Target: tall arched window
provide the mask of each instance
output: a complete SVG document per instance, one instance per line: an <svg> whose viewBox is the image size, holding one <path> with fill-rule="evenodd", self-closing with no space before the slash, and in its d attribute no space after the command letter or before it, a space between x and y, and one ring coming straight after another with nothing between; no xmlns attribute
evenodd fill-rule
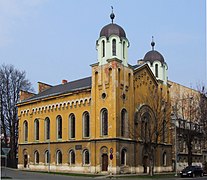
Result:
<svg viewBox="0 0 207 180"><path fill-rule="evenodd" d="M23 130L24 134L24 141L27 142L28 140L28 122L26 121L25 120L23 124L24 132Z"/></svg>
<svg viewBox="0 0 207 180"><path fill-rule="evenodd" d="M83 153L83 164L87 165L88 164L90 163L89 151L88 150L84 150Z"/></svg>
<svg viewBox="0 0 207 180"><path fill-rule="evenodd" d="M45 140L49 140L50 138L50 119L47 117L45 120Z"/></svg>
<svg viewBox="0 0 207 180"><path fill-rule="evenodd" d="M34 122L35 128L34 126L35 130L35 140L39 140L39 120L37 119L36 118Z"/></svg>
<svg viewBox="0 0 207 180"><path fill-rule="evenodd" d="M75 164L75 154L74 150L70 150L69 153L69 163L70 165Z"/></svg>
<svg viewBox="0 0 207 180"><path fill-rule="evenodd" d="M56 153L56 161L57 165L60 164L62 164L62 153L59 149Z"/></svg>
<svg viewBox="0 0 207 180"><path fill-rule="evenodd" d="M158 64L155 64L155 75L158 79Z"/></svg>
<svg viewBox="0 0 207 180"><path fill-rule="evenodd" d="M125 41L123 41L123 57L125 60Z"/></svg>
<svg viewBox="0 0 207 180"><path fill-rule="evenodd" d="M163 120L163 126L162 133L163 141L165 144L166 140L166 135L167 127L166 120Z"/></svg>
<svg viewBox="0 0 207 180"><path fill-rule="evenodd" d="M84 112L83 115L83 137L89 137L90 135L90 117L88 112Z"/></svg>
<svg viewBox="0 0 207 180"><path fill-rule="evenodd" d="M142 116L141 123L141 137L143 141L148 141L149 139L149 138L151 131L149 123L150 123L150 115L147 113L146 113Z"/></svg>
<svg viewBox="0 0 207 180"><path fill-rule="evenodd" d="M105 42L106 41L102 40L102 57L105 57Z"/></svg>
<svg viewBox="0 0 207 180"><path fill-rule="evenodd" d="M56 119L57 123L57 139L62 139L62 118L59 114L59 117L58 115Z"/></svg>
<svg viewBox="0 0 207 180"><path fill-rule="evenodd" d="M107 109L102 109L101 112L101 135L108 135L108 113Z"/></svg>
<svg viewBox="0 0 207 180"><path fill-rule="evenodd" d="M48 164L49 162L50 157L49 156L49 151L47 149L45 152L45 164Z"/></svg>
<svg viewBox="0 0 207 180"><path fill-rule="evenodd" d="M112 41L112 55L115 56L116 56L116 40L114 38Z"/></svg>
<svg viewBox="0 0 207 180"><path fill-rule="evenodd" d="M121 114L121 136L125 137L126 136L128 135L128 120L127 113L126 109L122 109Z"/></svg>
<svg viewBox="0 0 207 180"><path fill-rule="evenodd" d="M39 153L40 152L36 151L34 153L34 160L35 164L39 164Z"/></svg>
<svg viewBox="0 0 207 180"><path fill-rule="evenodd" d="M75 115L74 114L70 114L69 117L69 138L75 138Z"/></svg>
<svg viewBox="0 0 207 180"><path fill-rule="evenodd" d="M127 153L126 149L122 149L121 154L121 165L126 165L126 157Z"/></svg>

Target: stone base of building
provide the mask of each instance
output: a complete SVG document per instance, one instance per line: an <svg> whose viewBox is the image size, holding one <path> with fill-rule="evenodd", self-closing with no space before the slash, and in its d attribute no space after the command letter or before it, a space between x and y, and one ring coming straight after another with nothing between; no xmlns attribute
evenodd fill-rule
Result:
<svg viewBox="0 0 207 180"><path fill-rule="evenodd" d="M108 171L101 171L101 170L100 166L68 166L68 164L56 165L51 164L50 166L43 164L33 165L28 165L25 168L23 164L18 164L18 169L30 170L35 171L46 171L55 172L74 173L80 173L99 174L141 174L144 172L144 168L142 166L136 167L130 167L126 166L120 167L108 167ZM170 172L172 171L172 167L170 166L166 167L154 167L154 171L155 173L164 172ZM147 169L147 172L149 172L149 166Z"/></svg>

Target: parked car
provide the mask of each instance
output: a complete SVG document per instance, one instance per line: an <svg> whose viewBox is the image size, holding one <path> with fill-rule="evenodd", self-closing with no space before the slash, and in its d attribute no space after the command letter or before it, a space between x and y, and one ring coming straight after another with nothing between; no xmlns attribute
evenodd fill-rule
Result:
<svg viewBox="0 0 207 180"><path fill-rule="evenodd" d="M202 178L203 174L203 169L199 166L187 166L187 167L183 169L180 173L180 176L183 177L187 176L188 177L192 177L201 176Z"/></svg>

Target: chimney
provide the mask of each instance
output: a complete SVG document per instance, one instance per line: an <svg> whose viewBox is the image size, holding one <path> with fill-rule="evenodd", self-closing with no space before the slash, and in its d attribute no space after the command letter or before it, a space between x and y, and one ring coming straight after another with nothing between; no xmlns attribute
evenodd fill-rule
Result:
<svg viewBox="0 0 207 180"><path fill-rule="evenodd" d="M140 65L145 63L146 62L142 59L138 60L137 59L137 64Z"/></svg>
<svg viewBox="0 0 207 180"><path fill-rule="evenodd" d="M35 93L28 92L26 91L20 90L20 99L19 100L20 102L31 97L35 95Z"/></svg>
<svg viewBox="0 0 207 180"><path fill-rule="evenodd" d="M38 83L38 93L42 92L47 89L52 87L52 86L45 83L39 82Z"/></svg>
<svg viewBox="0 0 207 180"><path fill-rule="evenodd" d="M64 79L63 81L62 79L62 84L66 84L68 81Z"/></svg>

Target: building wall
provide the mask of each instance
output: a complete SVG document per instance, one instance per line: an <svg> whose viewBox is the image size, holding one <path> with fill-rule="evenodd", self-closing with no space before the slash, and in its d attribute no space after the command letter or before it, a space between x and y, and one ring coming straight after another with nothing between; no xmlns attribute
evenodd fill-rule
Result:
<svg viewBox="0 0 207 180"><path fill-rule="evenodd" d="M51 155L50 171L64 171L98 173L112 173L116 174L123 173L139 173L143 172L143 142L135 134L135 128L140 129L140 127L135 127L136 114L138 110L142 105L147 104L151 107L150 101L147 100L153 87L160 90L161 85L158 84L152 73L147 65L135 71L130 67L126 67L117 59L110 59L107 64L100 66L97 64L92 65L92 88L70 93L25 103L21 102L18 106L19 124L19 132L20 136L19 141L19 168L24 168L24 155L29 155L27 166L26 168L37 170L47 170L48 166L45 162L44 155L45 151L50 147ZM171 170L171 157L170 153L171 149L169 132L167 132L167 138L166 142L162 142L160 137L158 140L158 147L155 152L156 156L155 171L159 172ZM90 138L83 138L83 123L82 116L85 111L89 112L90 116ZM74 113L76 120L76 132L74 140L69 138L69 129L68 118L71 113ZM108 134L102 136L101 111L104 107L108 112ZM49 116L51 123L51 137L50 142L45 140L44 119ZM63 122L62 139L57 139L57 132L56 117L61 114ZM124 108L127 112L126 125L124 135L121 132L121 113ZM38 141L35 140L34 123L35 118L39 120L39 127L40 137ZM23 124L27 119L29 129L27 142L24 141ZM83 163L83 152L86 148L89 151L90 161L87 165ZM75 165L69 165L69 152L72 148L75 153ZM57 160L56 153L59 149L62 153L62 165L57 164ZM121 165L122 150L126 150L126 163ZM107 156L108 162L106 171L102 170L104 156ZM39 163L35 165L34 154L36 150L39 152ZM167 154L166 165L162 165L162 157L164 152ZM113 159L109 158L113 155Z"/></svg>

